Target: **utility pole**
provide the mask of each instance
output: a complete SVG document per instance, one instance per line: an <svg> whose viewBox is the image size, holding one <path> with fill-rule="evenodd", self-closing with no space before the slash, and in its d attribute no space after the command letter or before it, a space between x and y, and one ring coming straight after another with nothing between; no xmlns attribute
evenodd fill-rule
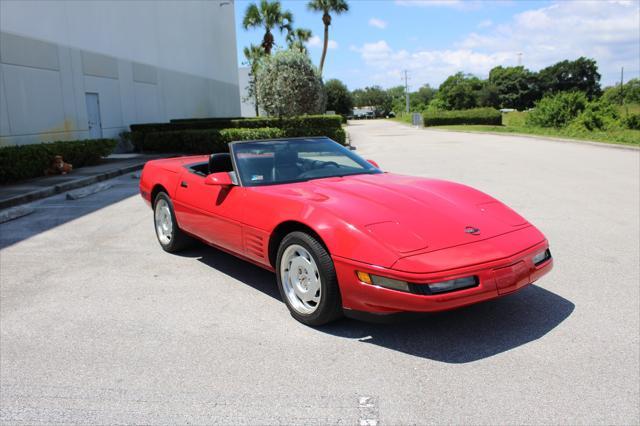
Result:
<svg viewBox="0 0 640 426"><path fill-rule="evenodd" d="M408 71L406 70L404 70L405 90L406 111L407 115L410 111L409 93L408 90Z"/></svg>
<svg viewBox="0 0 640 426"><path fill-rule="evenodd" d="M623 105L624 103L624 98L623 89L624 91L623 83L624 67L622 67L621 70L620 90L620 104Z"/></svg>

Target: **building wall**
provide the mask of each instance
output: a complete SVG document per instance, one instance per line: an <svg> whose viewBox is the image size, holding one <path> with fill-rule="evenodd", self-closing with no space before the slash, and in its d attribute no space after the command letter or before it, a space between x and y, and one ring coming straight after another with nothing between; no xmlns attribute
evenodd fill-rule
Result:
<svg viewBox="0 0 640 426"><path fill-rule="evenodd" d="M133 123L166 121L175 118L227 116L240 116L240 107L233 2L228 0L174 1L50 1L22 1L0 1L0 146L56 140L69 140L89 137L86 93L98 93L103 137L115 136Z"/></svg>

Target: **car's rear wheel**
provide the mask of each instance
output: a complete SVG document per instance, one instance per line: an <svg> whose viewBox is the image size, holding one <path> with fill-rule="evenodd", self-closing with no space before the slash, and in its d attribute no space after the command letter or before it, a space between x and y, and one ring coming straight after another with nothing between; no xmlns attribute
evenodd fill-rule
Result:
<svg viewBox="0 0 640 426"><path fill-rule="evenodd" d="M192 239L187 235L178 227L172 203L169 196L165 192L160 192L156 197L154 201L154 222L157 238L159 243L164 250L171 253L176 252L185 248L192 242Z"/></svg>
<svg viewBox="0 0 640 426"><path fill-rule="evenodd" d="M283 239L279 247L277 258L277 268L276 273L281 296L295 319L307 325L314 326L322 325L339 318L342 314L341 298L333 261L324 246L312 236L303 232L292 232Z"/></svg>

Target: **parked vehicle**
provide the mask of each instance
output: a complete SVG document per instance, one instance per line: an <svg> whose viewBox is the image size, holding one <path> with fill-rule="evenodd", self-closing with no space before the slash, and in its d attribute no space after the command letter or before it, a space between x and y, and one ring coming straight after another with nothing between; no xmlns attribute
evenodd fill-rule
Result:
<svg viewBox="0 0 640 426"><path fill-rule="evenodd" d="M355 316L362 313L385 315L401 312L427 312L447 310L495 298L515 291L537 280L552 269L552 259L547 240L541 232L510 208L488 195L467 186L447 181L385 173L372 161L367 161L328 138L294 138L230 143L230 153L184 157L150 161L145 165L140 182L141 195L154 211L154 225L160 246L169 253L183 248L194 238L275 272L280 292L293 317L307 325L318 326L339 318L343 313Z"/></svg>

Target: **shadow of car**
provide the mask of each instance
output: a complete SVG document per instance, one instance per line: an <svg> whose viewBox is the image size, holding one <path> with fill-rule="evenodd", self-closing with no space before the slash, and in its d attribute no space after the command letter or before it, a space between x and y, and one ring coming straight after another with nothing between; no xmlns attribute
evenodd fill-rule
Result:
<svg viewBox="0 0 640 426"><path fill-rule="evenodd" d="M365 344L372 344L414 356L447 363L469 363L493 356L516 348L543 337L570 316L576 306L570 301L550 291L536 285L530 285L515 293L486 302L451 311L434 314L422 314L392 323L380 324L346 319L318 328L322 332L342 338L357 340ZM280 300L274 274L223 252L201 244L179 255L193 258L269 296Z"/></svg>

